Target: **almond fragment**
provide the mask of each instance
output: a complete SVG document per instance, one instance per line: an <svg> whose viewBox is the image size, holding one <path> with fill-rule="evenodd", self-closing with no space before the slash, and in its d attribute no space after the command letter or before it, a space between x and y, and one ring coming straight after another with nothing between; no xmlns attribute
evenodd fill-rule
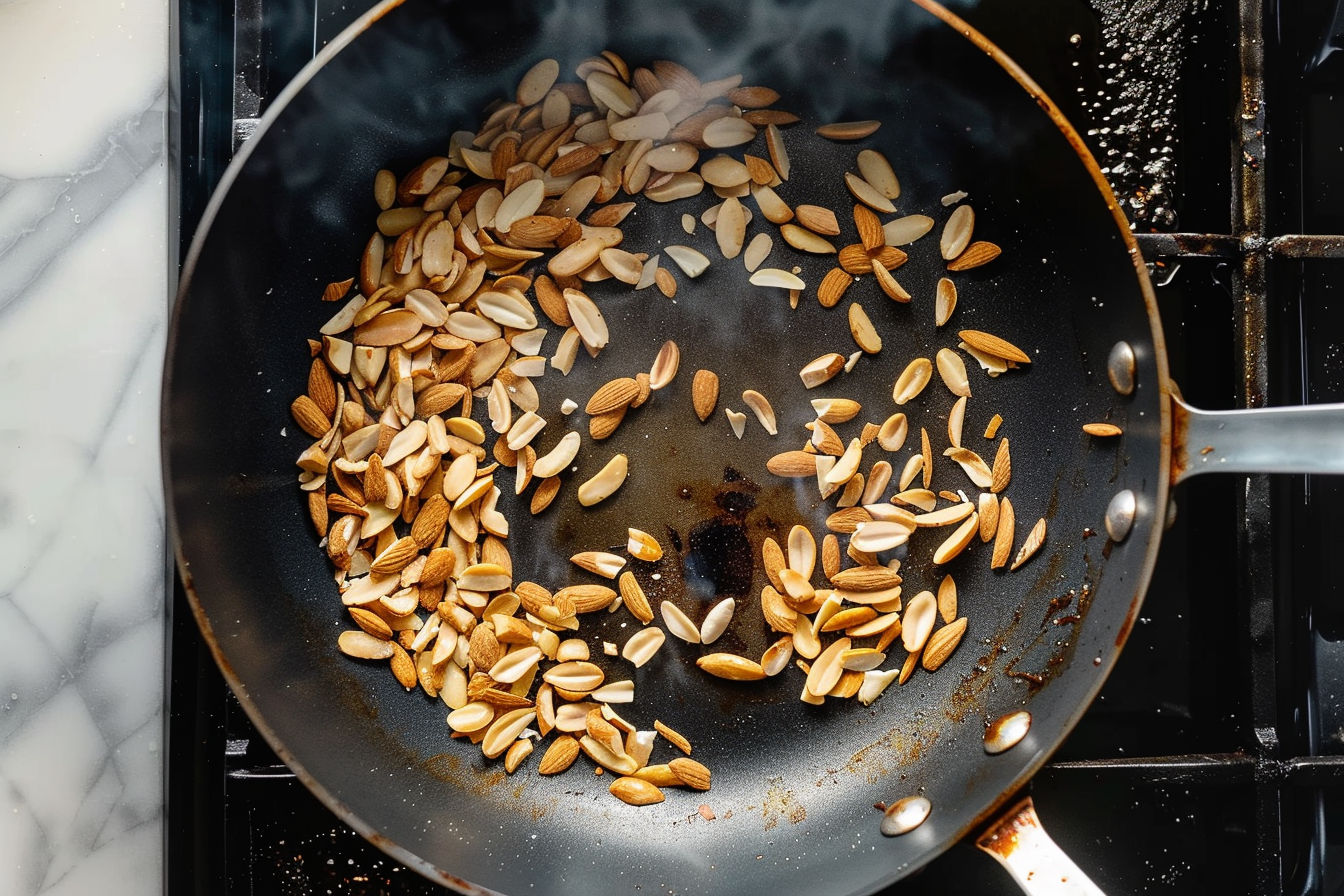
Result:
<svg viewBox="0 0 1344 896"><path fill-rule="evenodd" d="M571 562L588 571L609 579L614 579L625 565L625 559L609 552L585 551L571 556Z"/></svg>
<svg viewBox="0 0 1344 896"><path fill-rule="evenodd" d="M1089 423L1082 426L1083 431L1088 434L1099 437L1112 437L1122 435L1123 431L1120 427L1107 423Z"/></svg>
<svg viewBox="0 0 1344 896"><path fill-rule="evenodd" d="M917 358L909 363L896 381L893 391L893 400L899 405L904 405L919 395L932 378L933 364L926 358Z"/></svg>
<svg viewBox="0 0 1344 896"><path fill-rule="evenodd" d="M650 661L665 641L665 636L662 630L656 627L648 627L641 630L631 637L621 649L621 656L629 661L638 668Z"/></svg>
<svg viewBox="0 0 1344 896"><path fill-rule="evenodd" d="M965 633L968 622L965 617L961 617L933 633L928 639L922 654L922 665L926 671L933 672L942 666L956 649Z"/></svg>
<svg viewBox="0 0 1344 896"><path fill-rule="evenodd" d="M869 354L874 354L880 351L882 347L882 340L862 306L856 302L851 304L849 308L848 316L851 335L861 350Z"/></svg>
<svg viewBox="0 0 1344 896"><path fill-rule="evenodd" d="M967 246L963 251L947 264L947 270L956 272L967 270L984 265L1001 255L1001 249L996 244L985 241L976 241Z"/></svg>
<svg viewBox="0 0 1344 896"><path fill-rule="evenodd" d="M717 403L719 388L719 380L717 375L711 371L704 369L699 369L694 376L692 386L692 403L696 414L703 424L712 415Z"/></svg>
<svg viewBox="0 0 1344 896"><path fill-rule="evenodd" d="M746 415L743 413L734 411L730 408L725 408L725 413L728 419L731 428L736 438L742 439L745 433Z"/></svg>
<svg viewBox="0 0 1344 896"><path fill-rule="evenodd" d="M1016 570L1028 561L1040 549L1046 537L1046 520L1042 517L1033 527L1025 539L1010 567L1011 570Z"/></svg>
<svg viewBox="0 0 1344 896"><path fill-rule="evenodd" d="M1027 354L1012 344L1001 338L985 332L972 330L963 330L958 333L960 339L970 347L978 351L991 356L1020 364L1031 364L1031 359Z"/></svg>
<svg viewBox="0 0 1344 896"><path fill-rule="evenodd" d="M664 794L658 787L653 784L635 777L627 776L622 776L613 781L609 788L610 793L629 805L641 806L664 802Z"/></svg>
<svg viewBox="0 0 1344 896"><path fill-rule="evenodd" d="M696 644L700 643L700 637L699 630L680 608L669 601L663 601L660 605L660 610L666 627L669 632L687 643Z"/></svg>
<svg viewBox="0 0 1344 896"><path fill-rule="evenodd" d="M742 395L742 400L754 414L764 429L772 436L777 434L777 426L774 411L768 400L760 393L754 390L745 390Z"/></svg>
<svg viewBox="0 0 1344 896"><path fill-rule="evenodd" d="M837 353L828 353L816 359L804 366L799 373L805 387L810 389L830 380L840 372L845 366L845 357Z"/></svg>
<svg viewBox="0 0 1344 896"><path fill-rule="evenodd" d="M662 558L663 550L658 540L651 535L635 528L628 528L628 537L627 550L635 558L649 562L655 562Z"/></svg>
<svg viewBox="0 0 1344 896"><path fill-rule="evenodd" d="M823 307L830 308L839 303L845 292L855 280L852 276L837 266L831 269L822 280L818 287L817 293L819 302Z"/></svg>
<svg viewBox="0 0 1344 896"><path fill-rule="evenodd" d="M670 384L675 377L679 366L680 354L677 344L671 340L667 340L660 349L649 373L649 387L656 391L661 389Z"/></svg>
<svg viewBox="0 0 1344 896"><path fill-rule="evenodd" d="M623 572L618 581L619 592L624 604L639 621L646 625L652 621L654 615L644 591L631 571Z"/></svg>
<svg viewBox="0 0 1344 896"><path fill-rule="evenodd" d="M1013 544L1015 537L1015 515L1010 499L1005 497L999 501L998 520L991 564L991 568L998 569L1006 565L1011 554Z"/></svg>

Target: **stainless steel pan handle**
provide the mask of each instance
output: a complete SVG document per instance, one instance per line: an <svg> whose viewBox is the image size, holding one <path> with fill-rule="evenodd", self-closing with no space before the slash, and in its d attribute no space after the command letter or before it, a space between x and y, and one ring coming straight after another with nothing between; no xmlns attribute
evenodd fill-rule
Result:
<svg viewBox="0 0 1344 896"><path fill-rule="evenodd" d="M1029 796L1010 808L976 840L976 846L999 862L1029 896L1103 896L1103 892L1068 856L1043 829Z"/></svg>
<svg viewBox="0 0 1344 896"><path fill-rule="evenodd" d="M1172 452L1172 482L1177 483L1196 474L1218 472L1344 474L1344 403L1227 411L1206 411L1193 408L1172 394L1174 433Z"/></svg>

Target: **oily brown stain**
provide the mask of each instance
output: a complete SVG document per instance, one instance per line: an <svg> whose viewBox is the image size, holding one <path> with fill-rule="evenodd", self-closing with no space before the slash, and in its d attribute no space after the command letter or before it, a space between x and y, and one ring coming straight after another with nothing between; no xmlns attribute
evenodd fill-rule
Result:
<svg viewBox="0 0 1344 896"><path fill-rule="evenodd" d="M796 825L806 820L806 809L795 798L793 792L785 786L783 777L773 777L768 780L768 788L761 806L765 830L773 830L782 819Z"/></svg>
<svg viewBox="0 0 1344 896"><path fill-rule="evenodd" d="M844 772L855 777L863 777L869 784L876 784L882 778L903 769L915 766L929 753L941 734L939 729L912 732L892 728L884 737L852 754L843 768Z"/></svg>

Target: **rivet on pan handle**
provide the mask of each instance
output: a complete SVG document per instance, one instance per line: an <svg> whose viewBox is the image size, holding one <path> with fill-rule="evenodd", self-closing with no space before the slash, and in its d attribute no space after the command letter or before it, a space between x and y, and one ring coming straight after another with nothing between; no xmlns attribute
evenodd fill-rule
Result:
<svg viewBox="0 0 1344 896"><path fill-rule="evenodd" d="M1193 408L1172 394L1173 425L1172 480L1174 484L1196 474L1218 472L1344 474L1344 404L1327 404L1226 411L1205 411Z"/></svg>
<svg viewBox="0 0 1344 896"><path fill-rule="evenodd" d="M1103 893L1045 832L1036 813L1031 798L1027 797L1003 814L976 842L977 847L992 856L1008 871L1024 892L1034 896L1099 896Z"/></svg>

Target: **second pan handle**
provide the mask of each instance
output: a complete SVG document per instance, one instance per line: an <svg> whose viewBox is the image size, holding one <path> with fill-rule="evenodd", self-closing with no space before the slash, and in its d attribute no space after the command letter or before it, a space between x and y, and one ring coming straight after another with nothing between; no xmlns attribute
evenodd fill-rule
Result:
<svg viewBox="0 0 1344 896"><path fill-rule="evenodd" d="M1193 475L1216 472L1344 474L1344 403L1227 411L1205 411L1194 408L1172 394L1173 423L1172 482L1177 483Z"/></svg>

